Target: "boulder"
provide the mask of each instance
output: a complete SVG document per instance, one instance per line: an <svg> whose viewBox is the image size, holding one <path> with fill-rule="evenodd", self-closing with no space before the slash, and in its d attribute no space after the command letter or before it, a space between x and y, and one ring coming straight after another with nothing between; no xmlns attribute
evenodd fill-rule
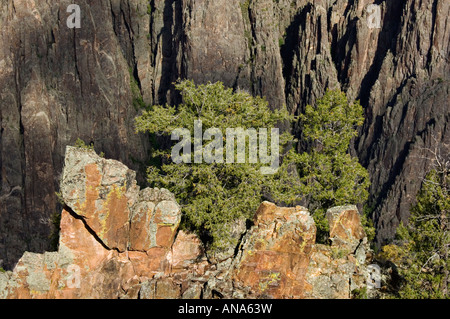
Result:
<svg viewBox="0 0 450 319"><path fill-rule="evenodd" d="M344 206L334 207L327 210L326 215L329 224L330 232L330 240L332 241L332 245L339 246L344 249L347 249L353 253L366 235L362 226L359 213L357 207L353 205Z"/></svg>
<svg viewBox="0 0 450 319"><path fill-rule="evenodd" d="M172 270L180 269L184 269L199 262L203 255L203 246L200 240L197 235L188 233L182 230L178 232L178 233L170 254L170 258Z"/></svg>
<svg viewBox="0 0 450 319"><path fill-rule="evenodd" d="M127 248L130 214L130 209L138 196L139 190L135 180L135 173L118 161L103 159L92 150L68 146L66 150L65 164L61 184L61 192L64 202L76 215L82 217L86 224L109 249L116 249L124 252Z"/></svg>
<svg viewBox="0 0 450 319"><path fill-rule="evenodd" d="M305 298L314 299L346 299L351 298L353 289L363 286L365 280L364 265L359 266L352 254L349 254L348 251L340 247L334 246L333 247L317 244L312 251L310 260L306 275L306 281Z"/></svg>
<svg viewBox="0 0 450 319"><path fill-rule="evenodd" d="M316 228L314 221L308 211L304 207L287 208L277 207L274 203L263 202L256 213L254 219L254 225L244 238L240 248L241 252L237 258L233 275L234 280L240 285L251 287L253 293L256 297L279 298L303 298L306 271L308 266L312 248L315 242Z"/></svg>
<svg viewBox="0 0 450 319"><path fill-rule="evenodd" d="M8 285L3 277L0 286L5 285L2 297L13 298L137 298L141 283L158 274L168 272L171 266L169 259L172 252L172 247L181 217L181 211L172 194L164 189L149 189L139 190L135 178L135 173L119 162L102 158L92 150L74 147L67 147L65 164L61 185L61 193L66 205L61 215L59 245L58 251L41 254L25 253L8 277ZM182 260L183 256L178 254L176 262L180 265L190 264Z"/></svg>

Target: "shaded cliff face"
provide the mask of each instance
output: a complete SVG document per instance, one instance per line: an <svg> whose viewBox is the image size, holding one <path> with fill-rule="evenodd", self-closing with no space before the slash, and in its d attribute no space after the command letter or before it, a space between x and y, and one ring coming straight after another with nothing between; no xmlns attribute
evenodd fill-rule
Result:
<svg viewBox="0 0 450 319"><path fill-rule="evenodd" d="M352 150L369 170L372 182L370 190L379 243L391 237L400 220L405 220L422 178L432 164L424 150L450 142L449 121L449 78L450 2L443 0L376 1L380 13L379 28L368 23L373 13L367 9L375 1L241 0L216 1L196 0L132 0L61 1L0 0L0 167L0 256L4 267L12 267L25 250L39 252L50 249L48 237L52 228L49 218L57 209L56 197L66 145L71 144L79 137L87 142L94 141L96 150L105 152L107 157L117 159L136 169L133 159L145 160L149 146L145 138L134 134L132 120L138 112L133 101L141 95L146 104L178 101L171 83L179 77L192 79L198 83L219 80L231 87L244 89L267 98L272 108L286 106L293 113L300 113L306 104L314 102L327 87L344 89L351 99L360 99L366 110L366 121ZM72 2L80 4L81 12L81 29L67 29L67 6Z"/></svg>
<svg viewBox="0 0 450 319"><path fill-rule="evenodd" d="M133 119L137 112L131 105L131 99L129 66L120 44L120 35L115 33L114 13L122 17L120 9L113 7L109 1L92 1L83 5L83 28L73 30L66 27L66 11L69 1L24 1L0 1L0 85L1 103L0 108L1 130L0 155L1 161L0 226L0 255L7 267L16 262L21 250L40 251L49 250L49 236L52 226L48 218L58 210L55 193L58 189L59 179L62 169L65 146L73 143L78 136L87 142L94 141L96 149L102 149L108 156L131 163L130 157L143 158L146 151L146 144L133 131Z"/></svg>

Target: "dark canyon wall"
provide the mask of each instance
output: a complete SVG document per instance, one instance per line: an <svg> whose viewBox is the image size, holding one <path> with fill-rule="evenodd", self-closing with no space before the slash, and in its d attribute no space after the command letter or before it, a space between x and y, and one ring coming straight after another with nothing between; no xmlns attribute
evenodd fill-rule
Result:
<svg viewBox="0 0 450 319"><path fill-rule="evenodd" d="M137 160L144 161L149 149L147 139L134 133L133 119L138 113L135 102L141 97L145 103L163 103L177 101L171 83L180 77L193 79L197 83L220 80L230 87L244 89L267 98L272 108L286 106L293 113L300 113L306 105L322 95L326 87L343 89L351 99L360 99L365 109L366 121L352 149L370 173L372 182L370 190L379 243L391 238L399 221L408 219L408 211L423 177L433 164L425 148L443 147L450 143L449 120L449 78L450 2L446 0L361 1L253 0L91 0L0 0L0 178L0 256L6 269L12 267L24 251L40 252L50 249L51 217L58 210L56 198L66 145L73 145L78 137L88 142L93 141L96 150L137 170ZM81 6L81 29L69 29L66 24L67 8L72 2ZM375 3L380 11L380 23L374 27L373 12L367 9Z"/></svg>

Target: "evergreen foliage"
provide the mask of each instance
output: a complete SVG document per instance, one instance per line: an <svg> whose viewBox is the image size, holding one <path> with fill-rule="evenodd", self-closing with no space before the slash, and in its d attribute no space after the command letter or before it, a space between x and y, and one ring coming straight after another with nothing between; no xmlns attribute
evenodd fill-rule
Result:
<svg viewBox="0 0 450 319"><path fill-rule="evenodd" d="M312 211L318 230L318 240L322 242L326 241L329 231L325 213L329 207L362 203L368 198L369 179L367 170L359 163L357 158L350 155L348 151L351 139L357 136L357 127L363 124L363 110L359 102L348 103L345 93L338 90L327 90L324 96L318 100L315 107L308 105L300 117L303 130L303 137L311 146L309 151L294 155L300 177L300 181L303 186L302 191L306 196L308 203L308 208ZM367 231L373 234L373 229L368 225Z"/></svg>
<svg viewBox="0 0 450 319"><path fill-rule="evenodd" d="M433 170L426 177L417 198L417 203L412 209L408 225L401 224L397 230L396 244L391 244L383 247L381 258L392 261L399 267L399 274L403 277L402 284L398 292L398 297L409 299L424 299L449 298L448 288L450 263L448 252L450 244L449 223L450 202L449 183L450 176L448 171L440 172Z"/></svg>
<svg viewBox="0 0 450 319"><path fill-rule="evenodd" d="M245 163L189 163L174 164L171 160L171 149L159 147L152 152L160 164L149 168L148 180L151 186L167 188L174 193L182 206L184 226L196 231L204 239L208 239L208 249L219 249L230 245L230 223L237 220L251 218L260 204L265 198L265 194L271 194L281 201L293 201L301 192L287 172L286 165L282 165L275 175L261 175L260 168L265 165L258 163L249 163L247 155ZM183 102L177 106L154 106L149 110L144 111L136 120L136 131L141 132L149 132L155 135L170 135L175 129L188 128L192 135L192 146L194 142L194 120L201 120L203 132L210 128L218 128L223 134L224 148L227 142L225 133L227 128L265 128L269 129L275 127L280 121L293 120L286 111L271 111L263 98L253 97L248 93L225 88L221 82L197 86L191 81L186 80L176 84L176 88L181 94ZM285 132L280 138L280 144L285 145L292 140L292 136ZM246 142L246 154L250 151Z"/></svg>

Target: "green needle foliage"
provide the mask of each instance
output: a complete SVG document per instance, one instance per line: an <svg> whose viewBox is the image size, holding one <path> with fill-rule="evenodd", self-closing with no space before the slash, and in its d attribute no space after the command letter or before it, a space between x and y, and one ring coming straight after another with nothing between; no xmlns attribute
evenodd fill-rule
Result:
<svg viewBox="0 0 450 319"><path fill-rule="evenodd" d="M148 179L150 186L167 188L174 193L182 206L183 216L183 225L198 233L203 239L207 239L207 248L212 250L225 248L236 244L230 234L230 222L251 218L267 193L278 197L279 201L294 201L300 192L298 186L292 181L285 165L281 166L276 175L263 175L260 171L261 166L267 166L260 163L249 163L247 155L245 163L211 163L185 163L175 164L171 159L171 148L158 148L153 151L154 163L160 163L149 168ZM185 80L176 84L176 88L182 95L182 104L175 106L154 106L136 119L136 132L148 132L154 135L156 141L158 135L168 136L177 128L187 128L191 133L191 141L194 145L194 120L202 120L202 132L210 128L217 128L223 133L224 149L226 142L226 128L267 128L270 136L270 129L276 127L277 123L293 120L286 111L271 111L263 98L253 97L248 93L225 88L221 82L197 86L191 81ZM286 133L280 136L280 144L283 145L292 140L292 136ZM246 143L246 155L250 149Z"/></svg>
<svg viewBox="0 0 450 319"><path fill-rule="evenodd" d="M357 103L349 104L344 93L337 91L327 91L324 97L318 101L316 107L308 106L304 115L301 116L304 137L312 144L311 152L300 154L295 152L293 147L288 150L286 146L294 142L293 138L288 132L280 136L280 154L283 154L280 168L275 175L263 175L260 171L262 163L248 163L248 156L245 163L237 164L221 163L205 164L187 163L175 164L171 159L171 148L158 146L153 152L153 164L148 171L148 180L152 187L164 187L173 192L182 206L184 217L183 222L184 226L196 231L203 239L208 238L208 249L218 249L235 244L230 236L230 225L237 220L251 218L263 199L268 199L281 205L292 205L306 199L314 213L319 233L325 240L329 234L324 214L329 207L346 204L354 204L362 202L367 198L368 176L367 171L352 157L347 153L351 139L357 135L356 127L363 123L362 107ZM226 142L225 132L227 128L259 129L264 128L270 129L283 122L291 122L295 119L284 110L271 111L263 98L253 97L248 93L225 88L221 82L196 86L193 82L185 80L176 84L176 89L181 93L182 103L177 106L155 106L145 111L136 120L136 132L150 132L154 141L158 140L158 135L169 136L175 129L186 128L191 132L191 141L193 145L194 120L201 120L203 132L210 128L217 128L223 133L224 146Z"/></svg>
<svg viewBox="0 0 450 319"><path fill-rule="evenodd" d="M90 144L89 145L85 143L82 139L78 138L77 139L74 145L74 146L82 149L90 150L94 150L94 146Z"/></svg>
<svg viewBox="0 0 450 319"><path fill-rule="evenodd" d="M450 198L449 186L450 176L448 170L440 173L436 170L431 171L426 177L417 198L417 204L412 208L409 222L406 226L402 224L397 228L397 237L398 243L389 245L383 247L382 257L392 261L397 264L400 274L404 279L398 293L400 298L413 299L417 298L424 299L449 298L448 288L450 263L449 256L450 236L449 232Z"/></svg>
<svg viewBox="0 0 450 319"><path fill-rule="evenodd" d="M327 90L324 96L318 100L315 107L308 105L300 118L303 130L303 138L310 143L311 147L310 151L294 155L303 188L302 190L308 202L308 208L312 211L318 229L317 238L320 243L326 241L329 231L325 213L328 208L342 205L363 203L368 197L369 178L367 170L359 163L357 158L348 154L349 145L352 138L357 137L357 127L363 124L363 110L358 101L352 104L348 103L345 93L338 90Z"/></svg>

